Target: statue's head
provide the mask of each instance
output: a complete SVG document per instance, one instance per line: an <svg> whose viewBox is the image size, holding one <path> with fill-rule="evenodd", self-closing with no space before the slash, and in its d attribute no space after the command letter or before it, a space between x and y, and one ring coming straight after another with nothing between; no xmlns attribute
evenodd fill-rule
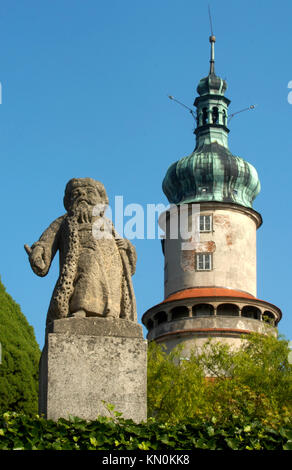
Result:
<svg viewBox="0 0 292 470"><path fill-rule="evenodd" d="M91 178L73 178L67 183L63 200L65 208L67 212L71 212L72 208L77 206L81 203L86 203L90 206L102 205L105 209L109 202L104 186L102 183Z"/></svg>

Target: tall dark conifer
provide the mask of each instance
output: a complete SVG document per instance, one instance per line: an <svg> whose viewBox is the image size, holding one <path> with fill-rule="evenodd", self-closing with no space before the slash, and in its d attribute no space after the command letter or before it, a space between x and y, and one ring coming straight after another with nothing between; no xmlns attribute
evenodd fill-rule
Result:
<svg viewBox="0 0 292 470"><path fill-rule="evenodd" d="M40 350L37 342L35 338L33 327L29 325L19 306L6 291L0 280L0 340L2 348L2 363L0 366L0 413L11 410L20 412L33 413L37 413L38 389L38 363L40 355Z"/></svg>

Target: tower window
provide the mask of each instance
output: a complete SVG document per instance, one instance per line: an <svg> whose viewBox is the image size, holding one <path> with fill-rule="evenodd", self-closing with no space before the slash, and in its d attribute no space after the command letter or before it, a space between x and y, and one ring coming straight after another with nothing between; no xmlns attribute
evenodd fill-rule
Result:
<svg viewBox="0 0 292 470"><path fill-rule="evenodd" d="M146 324L147 329L150 331L153 327L154 325L152 320L150 319L149 319Z"/></svg>
<svg viewBox="0 0 292 470"><path fill-rule="evenodd" d="M192 312L193 316L196 317L207 316L214 315L214 308L212 305L208 304L198 304L194 306L193 305Z"/></svg>
<svg viewBox="0 0 292 470"><path fill-rule="evenodd" d="M222 304L217 307L217 315L220 316L239 316L239 308L237 305L226 303L228 304Z"/></svg>
<svg viewBox="0 0 292 470"><path fill-rule="evenodd" d="M226 126L226 114L225 110L223 110L222 117L223 121L223 125Z"/></svg>
<svg viewBox="0 0 292 470"><path fill-rule="evenodd" d="M212 110L212 121L214 124L218 124L218 120L219 116L218 107L213 107Z"/></svg>
<svg viewBox="0 0 292 470"><path fill-rule="evenodd" d="M259 320L260 318L261 311L257 308L253 306L244 306L242 309L242 314L241 312L242 317L251 318Z"/></svg>
<svg viewBox="0 0 292 470"><path fill-rule="evenodd" d="M212 216L210 215L200 215L199 220L199 228L200 232L208 232L212 231Z"/></svg>
<svg viewBox="0 0 292 470"><path fill-rule="evenodd" d="M174 307L171 311L171 316L172 320L178 320L182 318L185 318L189 316L189 311L187 307L185 306L176 306L178 307Z"/></svg>
<svg viewBox="0 0 292 470"><path fill-rule="evenodd" d="M268 312L270 311L265 311L263 315L263 317L262 317L264 322L268 323L273 326L275 325L275 318L273 314L274 313Z"/></svg>
<svg viewBox="0 0 292 470"><path fill-rule="evenodd" d="M212 254L210 253L201 253L196 255L196 270L199 271L207 271L212 270Z"/></svg>
<svg viewBox="0 0 292 470"><path fill-rule="evenodd" d="M157 325L158 325L167 321L167 316L166 312L162 311L157 313L156 313L154 317L154 321L155 320L157 321Z"/></svg>
<svg viewBox="0 0 292 470"><path fill-rule="evenodd" d="M204 109L203 107L203 125L208 124L208 114L206 106Z"/></svg>

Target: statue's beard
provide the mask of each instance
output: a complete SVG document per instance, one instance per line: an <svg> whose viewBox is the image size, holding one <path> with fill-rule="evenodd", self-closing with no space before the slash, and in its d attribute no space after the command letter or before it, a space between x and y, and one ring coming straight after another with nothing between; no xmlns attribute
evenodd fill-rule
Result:
<svg viewBox="0 0 292 470"><path fill-rule="evenodd" d="M86 200L82 199L80 200L74 201L71 207L70 214L71 215L75 217L79 223L89 223L93 220L92 219L93 206L89 204Z"/></svg>

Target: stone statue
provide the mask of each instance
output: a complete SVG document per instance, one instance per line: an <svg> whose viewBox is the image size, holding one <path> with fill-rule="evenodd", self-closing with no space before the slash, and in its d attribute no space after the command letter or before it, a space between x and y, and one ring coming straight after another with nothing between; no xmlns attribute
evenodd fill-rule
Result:
<svg viewBox="0 0 292 470"><path fill-rule="evenodd" d="M131 276L135 273L137 256L134 246L127 240L120 237L117 233L111 221L103 215L108 204L108 198L103 184L90 178L78 178L69 180L66 186L64 198L64 206L67 213L53 221L41 236L39 240L30 247L25 244L32 270L39 276L45 276L48 272L55 254L59 249L60 269L60 274L51 298L47 316L47 324L56 319L72 316L81 317L99 316L117 318L123 318L137 322L136 305ZM98 226L97 237L94 230Z"/></svg>

